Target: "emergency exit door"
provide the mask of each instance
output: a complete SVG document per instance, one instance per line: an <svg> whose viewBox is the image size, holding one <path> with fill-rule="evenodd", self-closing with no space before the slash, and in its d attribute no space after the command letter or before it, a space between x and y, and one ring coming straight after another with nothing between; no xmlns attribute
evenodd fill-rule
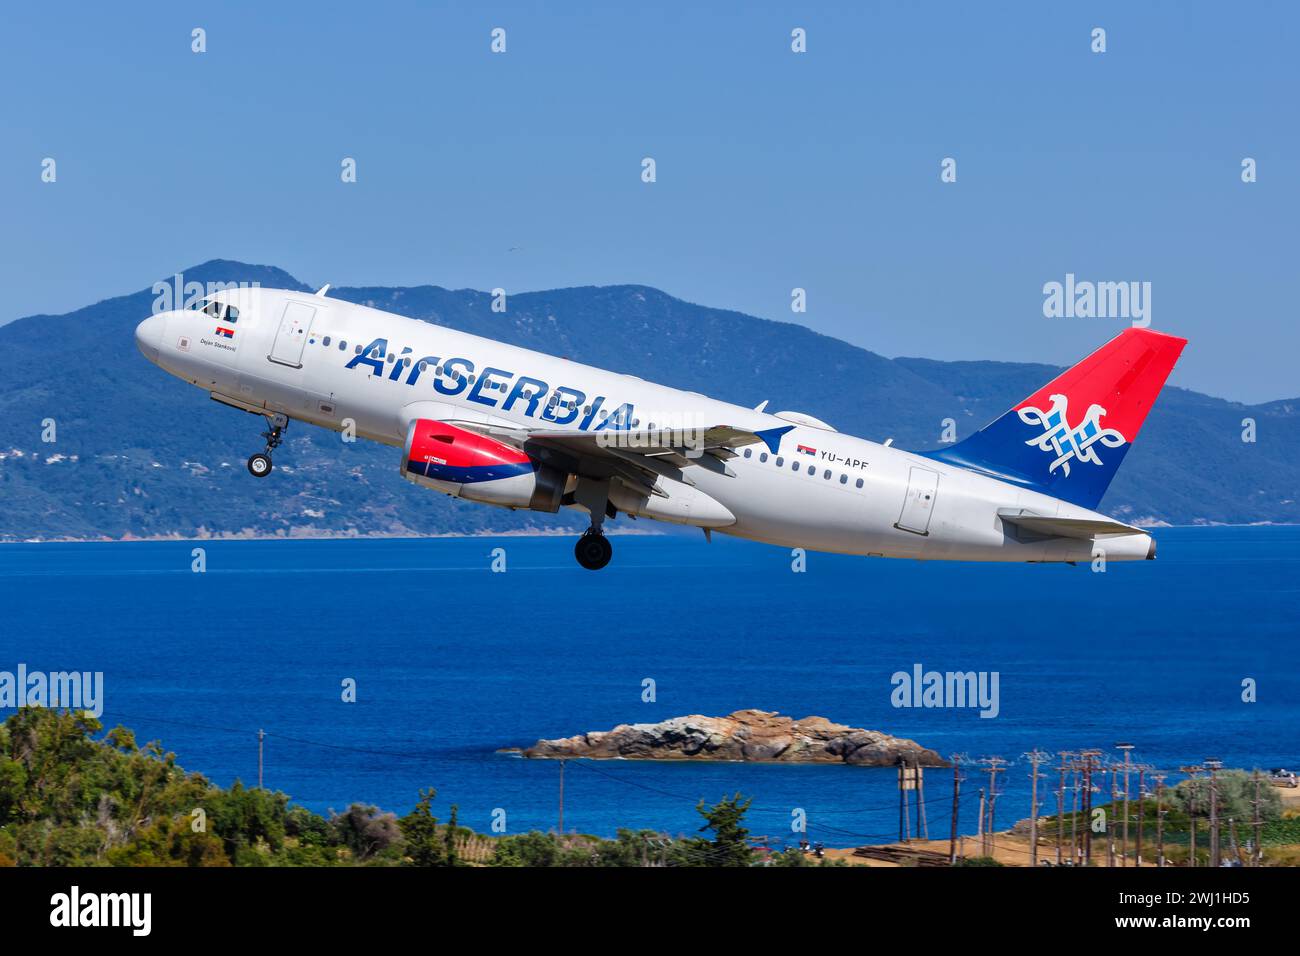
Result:
<svg viewBox="0 0 1300 956"><path fill-rule="evenodd" d="M301 302L291 301L287 303L268 358L274 362L298 368L302 367L302 356L311 325L316 311L314 307Z"/></svg>
<svg viewBox="0 0 1300 956"><path fill-rule="evenodd" d="M911 467L908 486L900 517L895 526L901 530L927 536L935 502L937 497L938 473L924 467Z"/></svg>

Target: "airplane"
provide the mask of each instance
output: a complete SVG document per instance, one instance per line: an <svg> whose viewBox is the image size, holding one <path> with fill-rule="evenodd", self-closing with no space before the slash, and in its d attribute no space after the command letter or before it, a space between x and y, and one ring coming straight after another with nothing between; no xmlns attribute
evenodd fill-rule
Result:
<svg viewBox="0 0 1300 956"><path fill-rule="evenodd" d="M591 525L575 543L575 558L584 569L600 570L613 556L604 522L621 515L689 526L790 548L856 555L935 560L1065 563L1154 559L1157 543L1148 532L1095 511L1187 340L1132 326L977 432L938 451L913 452L844 434L806 413L747 408L330 297L327 286L316 293L257 288L225 289L195 300L192 308L152 313L135 330L136 345L148 360L228 406L266 418L265 448L246 461L251 476L265 479L290 421L309 423L400 448L399 473L418 485L481 504L554 513L567 506L588 513Z"/></svg>

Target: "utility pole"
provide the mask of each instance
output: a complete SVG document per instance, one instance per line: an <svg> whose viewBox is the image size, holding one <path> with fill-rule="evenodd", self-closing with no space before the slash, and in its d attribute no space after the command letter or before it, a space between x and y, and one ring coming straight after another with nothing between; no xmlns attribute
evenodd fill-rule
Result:
<svg viewBox="0 0 1300 956"><path fill-rule="evenodd" d="M1153 775L1157 782L1156 790L1157 838L1157 867L1163 867L1165 863L1163 848L1163 818L1164 812L1162 808L1163 784L1166 775L1160 772Z"/></svg>
<svg viewBox="0 0 1300 956"><path fill-rule="evenodd" d="M1084 758L1083 769L1084 782L1083 797L1084 828L1083 832L1084 852L1084 866L1091 865L1091 808L1093 787L1092 782L1092 772L1097 766L1095 761L1102 751L1096 750L1086 750L1080 752L1080 756Z"/></svg>
<svg viewBox="0 0 1300 956"><path fill-rule="evenodd" d="M1079 761L1075 760L1072 764L1073 785L1071 819L1071 866L1079 866L1081 858L1081 850L1078 843L1078 820L1080 804L1081 778Z"/></svg>
<svg viewBox="0 0 1300 956"><path fill-rule="evenodd" d="M1137 767L1139 778L1138 803L1138 817L1137 834L1135 850L1135 864L1140 867L1142 863L1142 848L1144 832L1145 792L1145 775L1148 768L1145 764Z"/></svg>
<svg viewBox="0 0 1300 956"><path fill-rule="evenodd" d="M899 778L898 782L900 818L899 824L900 832L899 843L905 843L910 842L910 832L911 828L907 796L908 790L912 788L912 783L905 757L900 755L898 767Z"/></svg>
<svg viewBox="0 0 1300 956"><path fill-rule="evenodd" d="M259 729L258 734L258 789L263 789L264 752L264 739L266 735L264 729Z"/></svg>
<svg viewBox="0 0 1300 956"><path fill-rule="evenodd" d="M981 856L985 856L987 848L984 832L986 795L984 788L980 788L979 793L979 816L976 836L979 842Z"/></svg>
<svg viewBox="0 0 1300 956"><path fill-rule="evenodd" d="M558 819L558 829L560 837L563 837L564 831L564 791L565 759L561 759L559 766L559 796Z"/></svg>
<svg viewBox="0 0 1300 956"><path fill-rule="evenodd" d="M1251 861L1251 866L1260 866L1262 862L1261 828L1260 773L1257 767L1253 773L1254 786L1253 815L1253 839Z"/></svg>
<svg viewBox="0 0 1300 956"><path fill-rule="evenodd" d="M1209 865L1214 868L1218 868L1221 862L1220 847L1220 838L1217 811L1216 774L1222 765L1221 761L1213 758L1204 760L1204 762L1210 773L1210 858Z"/></svg>
<svg viewBox="0 0 1300 956"><path fill-rule="evenodd" d="M988 812L988 820L985 829L985 840L987 848L986 856L993 857L993 835L995 823L995 811L997 792L996 775L1004 771L1005 760L997 757L984 758L981 762L987 765L989 776L988 798L987 802Z"/></svg>
<svg viewBox="0 0 1300 956"><path fill-rule="evenodd" d="M1025 755L1031 764L1031 819L1030 848L1030 867L1038 867L1038 813L1037 786L1039 775L1039 766L1041 762L1049 758L1051 755L1036 749Z"/></svg>
<svg viewBox="0 0 1300 956"><path fill-rule="evenodd" d="M1180 771L1188 774L1191 784L1189 788L1188 809L1190 828L1189 857L1189 866L1194 867L1198 866L1196 851L1196 834L1197 828L1195 815L1197 788L1196 783L1198 773L1206 768L1200 765L1179 767Z"/></svg>
<svg viewBox="0 0 1300 956"><path fill-rule="evenodd" d="M918 837L928 842L928 824L925 806L923 769L918 759L914 759L914 764L916 803L918 818Z"/></svg>
<svg viewBox="0 0 1300 956"><path fill-rule="evenodd" d="M1106 821L1106 826L1108 853L1108 866L1115 867L1115 841L1114 836L1115 830L1113 818L1115 805L1118 801L1118 767L1112 763L1110 773L1110 801Z"/></svg>
<svg viewBox="0 0 1300 956"><path fill-rule="evenodd" d="M959 821L960 773L960 755L954 754L950 757L953 768L953 786L950 845L949 859L950 865L956 865L957 859L957 844Z"/></svg>
<svg viewBox="0 0 1300 956"><path fill-rule="evenodd" d="M1067 752L1060 752L1061 763L1059 767L1060 777L1060 786L1058 792L1057 837L1056 864L1059 868L1062 864L1062 851L1064 839L1064 802L1066 783L1066 775L1068 767L1067 758L1072 755Z"/></svg>
<svg viewBox="0 0 1300 956"><path fill-rule="evenodd" d="M1121 852L1121 866L1127 866L1128 831L1129 823L1129 786L1131 763L1130 757L1134 744L1123 742L1114 744L1116 748L1124 753L1123 778L1124 783L1123 796L1124 795Z"/></svg>

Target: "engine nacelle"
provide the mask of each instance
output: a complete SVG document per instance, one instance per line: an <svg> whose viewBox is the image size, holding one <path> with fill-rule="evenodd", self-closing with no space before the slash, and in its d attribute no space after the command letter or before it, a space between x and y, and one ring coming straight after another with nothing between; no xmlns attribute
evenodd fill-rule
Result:
<svg viewBox="0 0 1300 956"><path fill-rule="evenodd" d="M403 477L417 484L480 503L555 513L560 508L568 476L553 467L539 463L517 448L484 435L439 421L418 418L409 426L401 470Z"/></svg>

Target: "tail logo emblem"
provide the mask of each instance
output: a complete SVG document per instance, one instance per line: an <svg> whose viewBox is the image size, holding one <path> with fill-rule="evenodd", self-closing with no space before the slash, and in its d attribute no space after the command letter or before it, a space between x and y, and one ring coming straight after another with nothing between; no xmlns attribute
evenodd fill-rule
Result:
<svg viewBox="0 0 1300 956"><path fill-rule="evenodd" d="M1101 418L1107 414L1106 410L1097 404L1092 404L1078 426L1070 427L1067 416L1067 396L1059 394L1050 395L1052 405L1046 412L1028 405L1018 409L1018 415L1024 423L1043 427L1043 434L1024 443L1056 455L1049 469L1049 473L1061 468L1065 476L1069 476L1071 459L1101 465L1102 461L1097 454L1096 444L1112 448L1126 444L1127 440L1118 430L1101 427Z"/></svg>

